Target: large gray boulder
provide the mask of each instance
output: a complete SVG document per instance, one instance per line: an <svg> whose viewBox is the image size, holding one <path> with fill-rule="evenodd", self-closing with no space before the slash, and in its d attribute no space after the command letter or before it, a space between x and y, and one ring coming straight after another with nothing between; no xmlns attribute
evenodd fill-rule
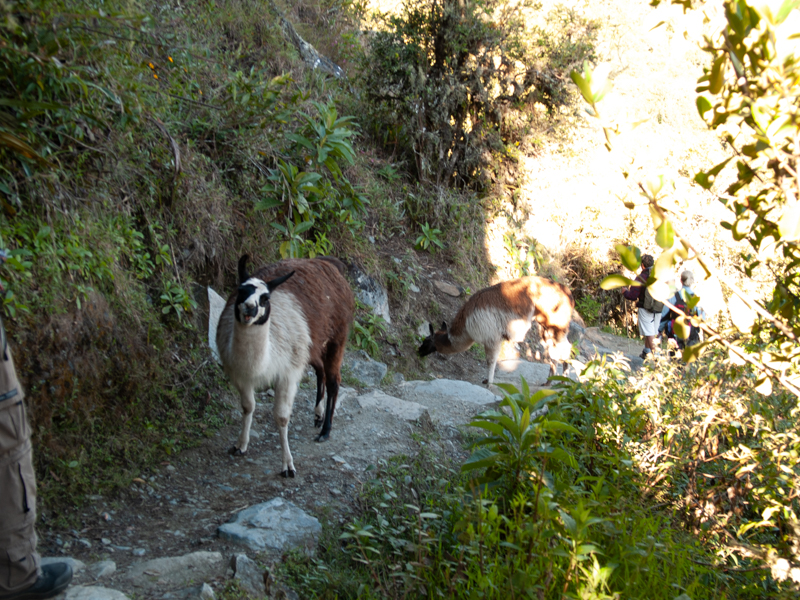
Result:
<svg viewBox="0 0 800 600"><path fill-rule="evenodd" d="M303 549L309 554L313 554L322 528L318 520L308 514L291 502L282 498L275 498L267 502L252 506L240 512L229 522L219 527L218 532L220 537L245 545L255 551L266 551L281 553L288 549L298 547Z"/></svg>
<svg viewBox="0 0 800 600"><path fill-rule="evenodd" d="M481 406L491 404L499 400L498 396L484 387L458 380L439 379L428 381L410 381L401 386L403 399L416 401L426 406L433 398L439 398L458 401Z"/></svg>
<svg viewBox="0 0 800 600"><path fill-rule="evenodd" d="M498 361L495 373L495 383L509 383L515 385L518 389L521 384L521 377L525 379L529 386L541 386L545 385L550 374L550 369L549 365L545 363L533 362L517 359L510 359L508 360Z"/></svg>
<svg viewBox="0 0 800 600"><path fill-rule="evenodd" d="M346 357L346 365L353 377L366 387L374 388L378 387L389 369L386 364L373 360L364 350L359 351Z"/></svg>
<svg viewBox="0 0 800 600"><path fill-rule="evenodd" d="M413 381L402 384L399 388L399 395L408 402L418 403L427 409L432 423L439 428L440 433L457 432L459 427L469 422L474 415L493 406L501 398L484 387L457 380L440 379L429 381Z"/></svg>
<svg viewBox="0 0 800 600"><path fill-rule="evenodd" d="M374 411L381 411L386 412L396 417L407 421L414 422L424 418L427 411L424 405L411 401L407 401L388 395L381 391L376 390L365 395L357 397L357 401L363 412Z"/></svg>

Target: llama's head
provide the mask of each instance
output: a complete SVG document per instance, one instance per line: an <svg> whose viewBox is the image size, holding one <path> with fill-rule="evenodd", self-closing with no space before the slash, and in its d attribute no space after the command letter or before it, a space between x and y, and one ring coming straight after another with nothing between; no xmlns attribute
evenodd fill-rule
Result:
<svg viewBox="0 0 800 600"><path fill-rule="evenodd" d="M248 326L265 324L268 320L270 312L270 295L278 286L290 278L294 274L294 270L286 275L265 282L257 277L251 277L247 274L246 265L249 256L245 255L240 258L238 267L239 277L239 284L235 307L235 318L238 323Z"/></svg>
<svg viewBox="0 0 800 600"><path fill-rule="evenodd" d="M433 325L429 323L430 335L424 339L418 350L419 357L423 357L432 354L437 350L436 341L437 336L448 336L446 322L442 322L442 329L439 331L434 331Z"/></svg>

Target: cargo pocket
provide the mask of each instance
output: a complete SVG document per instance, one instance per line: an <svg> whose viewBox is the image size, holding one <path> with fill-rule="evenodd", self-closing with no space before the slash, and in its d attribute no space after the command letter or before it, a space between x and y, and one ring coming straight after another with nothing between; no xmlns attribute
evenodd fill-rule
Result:
<svg viewBox="0 0 800 600"><path fill-rule="evenodd" d="M35 520L36 496L36 488L35 477L30 460L30 451L21 460L10 462L0 467L0 488L3 492L2 507L0 511L0 535L9 532L20 531L28 527L32 528Z"/></svg>
<svg viewBox="0 0 800 600"><path fill-rule="evenodd" d="M25 425L25 411L21 400L6 408L0 403L0 456L12 450L23 442L27 432Z"/></svg>
<svg viewBox="0 0 800 600"><path fill-rule="evenodd" d="M39 555L35 552L31 542L25 541L11 546L4 552L0 551L6 560L0 561L0 591L4 585L8 591L14 591L23 590L32 585L36 582L40 562Z"/></svg>

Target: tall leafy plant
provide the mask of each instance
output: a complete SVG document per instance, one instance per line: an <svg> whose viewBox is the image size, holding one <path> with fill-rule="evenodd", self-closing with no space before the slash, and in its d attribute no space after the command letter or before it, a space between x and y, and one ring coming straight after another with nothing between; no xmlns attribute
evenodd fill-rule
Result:
<svg viewBox="0 0 800 600"><path fill-rule="evenodd" d="M699 328L706 333L706 341L683 350L684 361L695 361L714 344L724 348L730 366L746 367L745 373L754 377L753 387L760 393L770 397L775 383L800 399L800 135L800 46L797 42L800 2L794 0L757 4L744 0L725 0L719 28L705 37L704 45L709 61L698 81L697 111L711 129L721 129L732 155L694 175L694 182L715 194L731 213L719 226L750 247L740 255L741 277L754 283L756 278L762 279L763 297L749 293L714 266L713 261L697 251L690 236L678 228L680 209L670 198L662 175L636 182L653 221L655 241L662 250L648 282L652 294L660 300L669 298L667 283L678 264L692 256L699 262L705 277L716 276L729 292L728 310L731 326L717 326L696 315L677 309L676 331L685 334L689 326ZM796 498L782 497L765 510L758 524L740 527L732 547L735 552L764 559L777 579L790 580L800 587L800 511ZM797 438L778 430L742 451L748 455L740 473L750 470L767 479L772 471L784 469L791 480L797 477L798 463L782 464L796 446ZM607 70L585 67L582 74L574 71L571 76L602 127L609 151L619 129L603 118L602 100L612 88ZM620 245L616 247L626 268L636 271L641 263L641 250ZM788 531L781 543L756 537L754 530L772 527ZM606 290L634 283L622 275L611 275L601 283ZM693 0L674 0L688 10L703 5ZM770 460L757 450L765 444L774 449ZM797 406L788 411L793 421L800 415ZM627 208L635 209L638 203L626 201ZM715 184L730 177L724 187Z"/></svg>
<svg viewBox="0 0 800 600"><path fill-rule="evenodd" d="M287 226L276 226L287 235L291 229L291 237L281 252L283 256L297 256L297 249L303 246L299 234L314 229L322 235L329 232L334 223L344 224L352 231L358 230L363 224L360 217L366 212L367 198L353 187L344 174L342 169L354 163L355 153L351 139L355 133L353 117L340 117L333 103L311 102L319 115L315 117L301 112L302 125L296 131L287 133L285 137L290 143L285 150L284 156L277 159L277 166L267 170L267 183L261 188L262 198L256 204L257 210L281 209L287 220Z"/></svg>

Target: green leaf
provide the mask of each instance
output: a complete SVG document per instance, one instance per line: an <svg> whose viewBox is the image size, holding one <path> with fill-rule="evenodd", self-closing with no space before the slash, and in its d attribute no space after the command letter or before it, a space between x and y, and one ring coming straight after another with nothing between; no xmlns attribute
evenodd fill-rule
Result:
<svg viewBox="0 0 800 600"><path fill-rule="evenodd" d="M297 225L294 230L294 234L299 234L303 233L307 231L313 227L314 222L310 220L308 221L304 221Z"/></svg>
<svg viewBox="0 0 800 600"><path fill-rule="evenodd" d="M591 87L586 79L579 73L574 69L570 74L570 76L573 81L578 87L583 97L587 103L592 104L592 92ZM585 66L585 69L589 68Z"/></svg>
<svg viewBox="0 0 800 600"><path fill-rule="evenodd" d="M503 427L500 424L488 421L483 420L479 421L478 420L474 420L468 424L473 427L484 429L499 436L503 435L504 431Z"/></svg>
<svg viewBox="0 0 800 600"><path fill-rule="evenodd" d="M711 73L709 79L709 91L713 94L718 94L722 89L724 82L725 62L727 57L727 53L722 53L717 57L712 66Z"/></svg>
<svg viewBox="0 0 800 600"><path fill-rule="evenodd" d="M548 431L562 431L572 433L578 435L582 433L573 426L567 423L559 421L553 421L547 420L542 423L542 428Z"/></svg>
<svg viewBox="0 0 800 600"><path fill-rule="evenodd" d="M286 133L285 136L286 138L299 144L307 149L311 152L315 152L316 148L313 142L304 136L298 134L292 133Z"/></svg>
<svg viewBox="0 0 800 600"><path fill-rule="evenodd" d="M784 22L791 12L800 6L800 0L784 0L784 1L778 11L775 15L775 20L776 24L780 24Z"/></svg>
<svg viewBox="0 0 800 600"><path fill-rule="evenodd" d="M638 270L641 264L641 252L639 248L635 246L626 246L622 244L618 244L614 247L619 254L624 266L629 270L634 272Z"/></svg>
<svg viewBox="0 0 800 600"><path fill-rule="evenodd" d="M684 340L688 339L691 331L691 325L687 321L686 317L680 316L674 320L674 330L675 334L679 339Z"/></svg>
<svg viewBox="0 0 800 600"><path fill-rule="evenodd" d="M283 205L284 203L282 199L275 197L271 198L267 198L261 200L255 204L255 210L265 210Z"/></svg>
<svg viewBox="0 0 800 600"><path fill-rule="evenodd" d="M669 279L673 276L673 268L675 265L675 250L666 250L656 259L651 276L651 281L661 281L663 282ZM653 290L651 290L651 294L653 294Z"/></svg>
<svg viewBox="0 0 800 600"><path fill-rule="evenodd" d="M657 175L659 176L648 177L645 182L645 187L648 193L648 197L652 199L656 198L663 188L664 184L664 175Z"/></svg>
<svg viewBox="0 0 800 600"><path fill-rule="evenodd" d="M653 226L656 228L660 227L663 220L659 212L653 205L649 204L648 207L651 217L653 221Z"/></svg>
<svg viewBox="0 0 800 600"><path fill-rule="evenodd" d="M550 457L572 468L578 468L577 462L575 458L572 454L561 448L553 448L551 451L546 453Z"/></svg>
<svg viewBox="0 0 800 600"><path fill-rule="evenodd" d="M702 343L688 346L682 351L682 358L684 362L689 363L693 362L699 358L704 350L708 343Z"/></svg>
<svg viewBox="0 0 800 600"><path fill-rule="evenodd" d="M710 170L705 172L700 172L695 175L694 180L697 183L707 191L711 188L716 177L733 157L731 157L718 164Z"/></svg>
<svg viewBox="0 0 800 600"><path fill-rule="evenodd" d="M657 230L656 235L656 243L662 248L666 250L670 249L674 244L674 228L669 220L664 220L661 225Z"/></svg>
<svg viewBox="0 0 800 600"><path fill-rule="evenodd" d="M636 282L619 274L613 274L604 278L600 284L601 289L608 290L634 285L638 285Z"/></svg>
<svg viewBox="0 0 800 600"><path fill-rule="evenodd" d="M697 110L702 119L704 117L705 113L712 109L711 103L706 97L702 96L698 96L696 102Z"/></svg>

